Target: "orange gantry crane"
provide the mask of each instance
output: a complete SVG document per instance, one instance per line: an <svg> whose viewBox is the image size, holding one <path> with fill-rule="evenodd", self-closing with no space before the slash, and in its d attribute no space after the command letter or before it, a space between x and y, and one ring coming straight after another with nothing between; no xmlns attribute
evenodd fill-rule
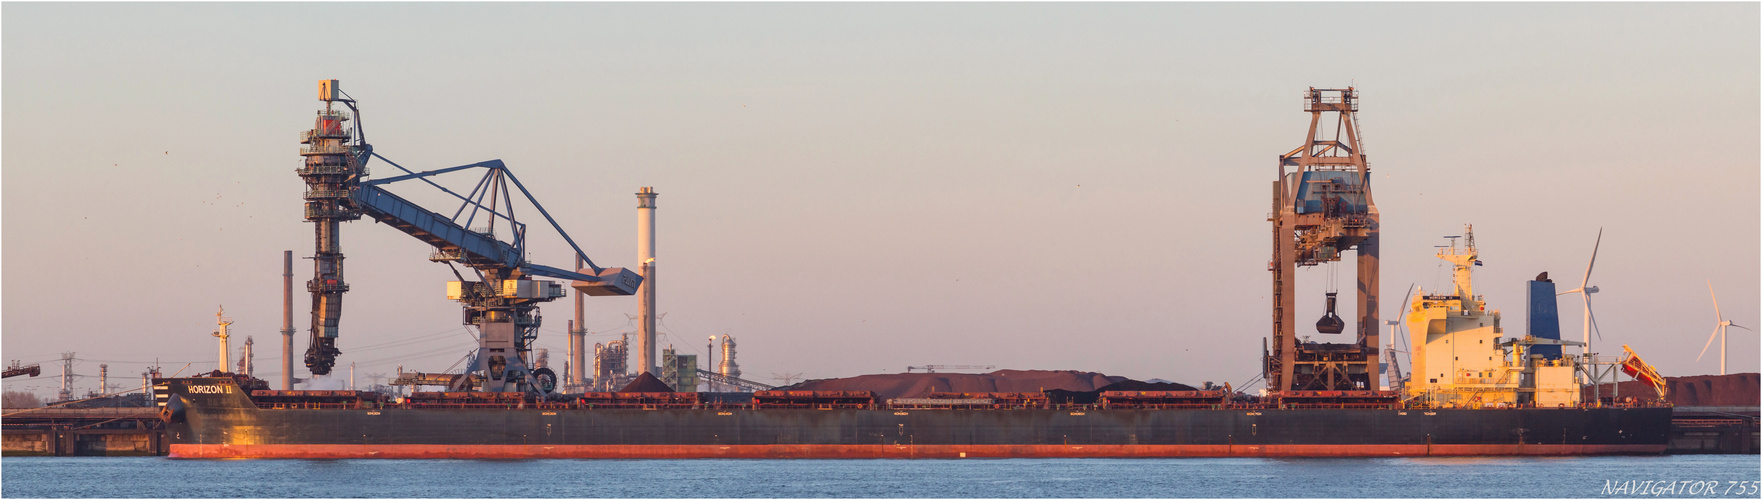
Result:
<svg viewBox="0 0 1762 500"><path fill-rule="evenodd" d="M1305 144L1279 157L1279 177L1273 184L1272 209L1268 217L1273 227L1273 257L1269 264L1273 285L1273 333L1264 355L1263 376L1269 393L1299 390L1375 390L1378 364L1379 214L1371 195L1368 163L1357 133L1358 96L1355 89L1318 89L1311 87L1304 96L1304 110L1312 115ZM1356 252L1356 320L1347 321L1335 315L1336 292L1326 293L1327 312L1317 324L1317 334L1340 334L1350 325L1357 337L1349 342L1299 342L1296 317L1296 269L1340 261L1347 250ZM1334 121L1329 138L1327 122Z"/></svg>

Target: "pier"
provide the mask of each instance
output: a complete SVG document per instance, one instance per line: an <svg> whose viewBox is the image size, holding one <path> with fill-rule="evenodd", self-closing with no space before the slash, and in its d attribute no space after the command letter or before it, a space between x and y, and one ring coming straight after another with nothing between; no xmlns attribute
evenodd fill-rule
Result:
<svg viewBox="0 0 1762 500"><path fill-rule="evenodd" d="M46 408L9 410L0 420L0 436L3 440L0 455L9 456L163 456L168 450L164 432L165 428L156 408L148 407L129 408Z"/></svg>
<svg viewBox="0 0 1762 500"><path fill-rule="evenodd" d="M1731 407L1685 406L1675 408L1672 427L1666 454L1756 454L1762 451L1762 425L1758 421L1759 407Z"/></svg>

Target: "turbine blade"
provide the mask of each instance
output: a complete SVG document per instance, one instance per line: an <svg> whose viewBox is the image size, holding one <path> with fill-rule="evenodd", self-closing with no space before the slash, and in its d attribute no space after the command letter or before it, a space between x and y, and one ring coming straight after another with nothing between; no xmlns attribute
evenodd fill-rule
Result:
<svg viewBox="0 0 1762 500"><path fill-rule="evenodd" d="M1410 287L1408 290L1403 304L1395 317L1402 335L1398 335L1396 341L1401 343L1408 332L1404 319L1411 303L1411 299L1416 283L1410 283Z"/></svg>
<svg viewBox="0 0 1762 500"><path fill-rule="evenodd" d="M1600 330L1595 319L1594 310L1591 306L1590 294L1583 294L1585 301L1586 313L1589 317L1591 324L1593 333L1599 341L1601 341Z"/></svg>
<svg viewBox="0 0 1762 500"><path fill-rule="evenodd" d="M1700 361L1710 347L1713 342L1718 336L1720 329L1718 325L1714 329L1702 351L1697 357L1696 361Z"/></svg>
<svg viewBox="0 0 1762 500"><path fill-rule="evenodd" d="M1580 289L1584 289L1588 283L1589 277L1591 274L1598 251L1600 248L1600 239L1602 231L1600 227L1596 242L1594 246L1593 253L1587 267Z"/></svg>
<svg viewBox="0 0 1762 500"><path fill-rule="evenodd" d="M1709 278L1708 283L1710 295L1712 297L1713 303L1715 308L1716 316L1719 322L1723 322L1722 314L1719 308L1716 295L1710 283L1710 279Z"/></svg>
<svg viewBox="0 0 1762 500"><path fill-rule="evenodd" d="M1746 330L1755 331L1755 330L1734 323L1730 323L1729 326L1741 328ZM1723 320L1722 323L1724 323Z"/></svg>
<svg viewBox="0 0 1762 500"><path fill-rule="evenodd" d="M1399 315L1405 315L1411 303L1412 292L1416 286L1416 283L1410 283L1410 287L1407 291L1404 297L1404 302L1401 307Z"/></svg>

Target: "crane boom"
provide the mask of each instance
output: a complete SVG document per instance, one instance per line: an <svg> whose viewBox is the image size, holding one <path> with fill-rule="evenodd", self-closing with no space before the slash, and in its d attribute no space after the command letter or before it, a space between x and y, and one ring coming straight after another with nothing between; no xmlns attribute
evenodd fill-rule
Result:
<svg viewBox="0 0 1762 500"><path fill-rule="evenodd" d="M697 372L698 377L712 383L727 387L733 387L750 391L766 391L775 389L775 386L768 385L732 376L724 375L712 371L702 370Z"/></svg>
<svg viewBox="0 0 1762 500"><path fill-rule="evenodd" d="M41 371L40 365L35 364L21 367L15 364L11 367L7 368L4 373L0 378L9 378L17 376L29 375L31 377L39 376Z"/></svg>
<svg viewBox="0 0 1762 500"><path fill-rule="evenodd" d="M552 277L582 282L577 288L607 289L606 293L589 293L589 295L632 295L641 281L640 275L623 268L584 269L587 273L540 265L525 261L518 249L489 235L471 231L443 215L423 208L378 186L395 179L364 182L351 198L364 214L427 243L437 249L436 260L456 260L469 267L481 269L491 268L518 272L525 275ZM472 165L495 169L506 169L499 159Z"/></svg>

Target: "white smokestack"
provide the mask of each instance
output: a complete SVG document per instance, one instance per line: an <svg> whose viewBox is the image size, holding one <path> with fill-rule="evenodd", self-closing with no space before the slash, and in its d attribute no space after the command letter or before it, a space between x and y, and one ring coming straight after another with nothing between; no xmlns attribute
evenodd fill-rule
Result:
<svg viewBox="0 0 1762 500"><path fill-rule="evenodd" d="M644 279L638 292L640 322L639 349L639 373L654 373L656 364L655 351L656 326L655 307L656 298L655 243L655 201L658 194L650 187L642 187L636 194L638 201L638 259Z"/></svg>
<svg viewBox="0 0 1762 500"><path fill-rule="evenodd" d="M567 376L571 392L578 391L583 391L586 382L584 372L587 365L585 361L585 337L586 329L584 317L584 295L578 291L575 294L574 318L570 323L569 340L569 368ZM582 257L577 254L575 268L580 269L586 266Z"/></svg>

